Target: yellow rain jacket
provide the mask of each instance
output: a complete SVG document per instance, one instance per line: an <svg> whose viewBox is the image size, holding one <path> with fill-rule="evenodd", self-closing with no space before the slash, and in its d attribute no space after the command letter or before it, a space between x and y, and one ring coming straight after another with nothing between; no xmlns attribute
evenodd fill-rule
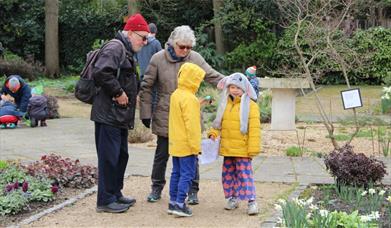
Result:
<svg viewBox="0 0 391 228"><path fill-rule="evenodd" d="M227 101L227 105L225 110L222 121L222 127L221 131L212 128L209 132L207 136L214 136L216 139L221 133L220 154L221 156L244 157L253 157L260 153L261 145L261 136L260 115L259 111L258 106L254 101L250 100L250 108L248 125L248 133L244 135L240 132L240 113L239 115L241 97L237 97L233 99L230 96Z"/></svg>
<svg viewBox="0 0 391 228"><path fill-rule="evenodd" d="M200 106L199 101L195 94L198 90L199 86L205 75L205 71L198 66L192 63L184 63L181 67L178 73L178 88L173 93L170 98L169 121L169 153L171 156L182 157L199 154L201 150L201 133L200 110Z"/></svg>

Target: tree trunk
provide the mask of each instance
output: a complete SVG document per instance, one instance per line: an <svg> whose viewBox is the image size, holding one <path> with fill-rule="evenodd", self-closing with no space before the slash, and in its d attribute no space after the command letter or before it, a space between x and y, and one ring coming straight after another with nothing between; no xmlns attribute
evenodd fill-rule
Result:
<svg viewBox="0 0 391 228"><path fill-rule="evenodd" d="M215 27L215 37L216 49L217 53L222 54L224 54L225 51L224 46L224 38L221 25L219 21L218 23L217 20L214 25ZM223 1L221 0L213 0L213 4L214 16L216 17L222 5Z"/></svg>
<svg viewBox="0 0 391 228"><path fill-rule="evenodd" d="M137 0L128 0L128 16L130 16L140 11L138 5Z"/></svg>
<svg viewBox="0 0 391 228"><path fill-rule="evenodd" d="M58 0L45 0L45 61L46 71L47 75L51 77L58 76L60 72L59 63L59 53L58 30L58 9L59 7Z"/></svg>

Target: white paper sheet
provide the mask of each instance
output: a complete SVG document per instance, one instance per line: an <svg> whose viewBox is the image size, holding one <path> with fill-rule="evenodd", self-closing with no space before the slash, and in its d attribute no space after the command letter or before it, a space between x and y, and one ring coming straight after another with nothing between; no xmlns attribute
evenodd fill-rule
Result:
<svg viewBox="0 0 391 228"><path fill-rule="evenodd" d="M203 139L202 142L202 151L201 155L198 156L199 162L199 164L208 164L213 162L218 159L219 153L220 143L220 139L213 140L211 139Z"/></svg>

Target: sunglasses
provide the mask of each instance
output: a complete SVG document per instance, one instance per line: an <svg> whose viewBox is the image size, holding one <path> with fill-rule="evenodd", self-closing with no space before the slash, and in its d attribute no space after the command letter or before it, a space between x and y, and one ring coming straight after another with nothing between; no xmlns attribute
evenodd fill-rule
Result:
<svg viewBox="0 0 391 228"><path fill-rule="evenodd" d="M143 36L133 31L133 33L134 33L140 37L141 37L143 42L147 41L147 36Z"/></svg>
<svg viewBox="0 0 391 228"><path fill-rule="evenodd" d="M183 50L184 49L191 50L192 48L192 46L183 45L179 45L177 42L177 46L180 47L178 48Z"/></svg>

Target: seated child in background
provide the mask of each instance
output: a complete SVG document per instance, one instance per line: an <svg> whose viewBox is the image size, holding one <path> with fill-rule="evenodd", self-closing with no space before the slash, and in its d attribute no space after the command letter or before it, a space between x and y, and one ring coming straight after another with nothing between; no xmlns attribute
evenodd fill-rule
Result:
<svg viewBox="0 0 391 228"><path fill-rule="evenodd" d="M256 93L256 94L258 98L259 92L259 82L257 77L256 76L256 70L257 70L256 66L251 66L246 69L245 74L250 83L254 89Z"/></svg>
<svg viewBox="0 0 391 228"><path fill-rule="evenodd" d="M47 98L44 96L40 94L43 93L36 88L33 88L31 92L32 96L29 100L28 106L27 108L27 112L30 118L31 123L31 127L35 127L38 126L38 122L40 121L40 126L43 127L47 126L46 121L47 117L48 119Z"/></svg>
<svg viewBox="0 0 391 228"><path fill-rule="evenodd" d="M172 157L173 166L170 181L170 187L169 191L170 199L168 207L168 214L174 214L181 217L187 217L192 216L192 210L186 206L185 201L192 182L196 175L197 157L201 150L201 131L200 108L200 103L195 94L198 90L201 83L205 75L205 71L197 65L190 63L184 63L179 70L178 75L178 88L172 94L170 99L169 122L169 153Z"/></svg>
<svg viewBox="0 0 391 228"><path fill-rule="evenodd" d="M18 125L17 124L20 119L24 114L25 113L17 111L17 107L12 96L3 94L2 96L1 94L0 107L0 127L1 129L8 128L14 128Z"/></svg>

